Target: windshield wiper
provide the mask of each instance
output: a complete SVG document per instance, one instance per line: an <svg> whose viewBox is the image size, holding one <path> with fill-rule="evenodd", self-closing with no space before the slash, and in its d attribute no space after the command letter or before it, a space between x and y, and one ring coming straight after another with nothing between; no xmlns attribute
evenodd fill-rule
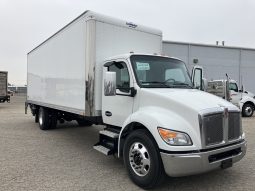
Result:
<svg viewBox="0 0 255 191"><path fill-rule="evenodd" d="M190 84L180 82L176 83L171 83L171 85L168 85L167 82L153 81L149 81L147 82L140 82L143 84L149 83L153 83L158 84L166 86L164 87L175 88L177 86L185 86L190 88L193 89L193 86L189 85Z"/></svg>
<svg viewBox="0 0 255 191"><path fill-rule="evenodd" d="M164 82L154 81L149 81L147 82L141 82L142 84L151 83L163 85L166 87L173 87L168 85Z"/></svg>
<svg viewBox="0 0 255 191"><path fill-rule="evenodd" d="M185 83L179 82L181 83L175 83L171 85L178 86L185 86L190 88L193 89L194 87L186 83Z"/></svg>

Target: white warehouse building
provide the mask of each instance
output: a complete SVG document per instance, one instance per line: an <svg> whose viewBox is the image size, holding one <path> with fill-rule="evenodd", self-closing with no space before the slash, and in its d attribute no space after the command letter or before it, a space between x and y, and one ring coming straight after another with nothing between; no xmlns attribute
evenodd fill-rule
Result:
<svg viewBox="0 0 255 191"><path fill-rule="evenodd" d="M241 84L243 84L246 90L250 91L255 93L255 49L239 47L235 47L212 45L200 44L169 41L163 41L163 53L166 55L179 58L184 61L190 70L196 63L204 68L204 77L209 80L215 79L226 79L226 72L230 78L236 80L241 88Z"/></svg>

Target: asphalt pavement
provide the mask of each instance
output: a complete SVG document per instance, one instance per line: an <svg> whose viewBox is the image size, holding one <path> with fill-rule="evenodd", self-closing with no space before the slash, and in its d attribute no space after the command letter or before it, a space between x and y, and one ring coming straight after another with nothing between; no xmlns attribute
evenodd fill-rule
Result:
<svg viewBox="0 0 255 191"><path fill-rule="evenodd" d="M93 146L98 140L98 132L103 126L79 127L76 122L70 122L59 125L57 129L46 131L41 131L29 111L27 115L24 114L24 108L25 96L13 96L10 103L0 103L0 190L3 191L39 191L50 190L54 191L99 190L108 191L121 190L125 191L142 190L134 184L129 178L122 161L112 156L106 156L94 150ZM219 190L240 190L251 191L255 190L255 115L250 118L243 118L243 128L246 134L246 138L248 142L248 149L245 158L232 167L225 170L218 170L204 174L179 178L167 178L165 182L154 190L191 191L208 190L212 191Z"/></svg>

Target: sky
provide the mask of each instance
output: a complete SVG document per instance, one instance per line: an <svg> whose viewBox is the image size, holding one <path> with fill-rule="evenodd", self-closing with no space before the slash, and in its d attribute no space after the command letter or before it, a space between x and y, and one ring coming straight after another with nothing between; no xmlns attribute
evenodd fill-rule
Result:
<svg viewBox="0 0 255 191"><path fill-rule="evenodd" d="M0 0L0 71L9 71L9 81L11 84L22 85L26 84L26 54L32 49L86 10L90 10L110 16L159 29L163 31L163 40L210 44L214 44L218 41L225 41L225 46L234 46L255 48L255 0Z"/></svg>

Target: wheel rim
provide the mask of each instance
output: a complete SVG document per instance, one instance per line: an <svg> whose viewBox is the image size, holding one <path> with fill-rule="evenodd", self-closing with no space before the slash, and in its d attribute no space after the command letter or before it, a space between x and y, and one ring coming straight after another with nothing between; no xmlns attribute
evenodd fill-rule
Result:
<svg viewBox="0 0 255 191"><path fill-rule="evenodd" d="M43 123L43 121L42 112L39 112L39 124L42 125Z"/></svg>
<svg viewBox="0 0 255 191"><path fill-rule="evenodd" d="M252 114L252 108L249 106L248 105L245 109L245 114L248 116Z"/></svg>
<svg viewBox="0 0 255 191"><path fill-rule="evenodd" d="M132 168L135 173L139 176L143 176L147 175L150 169L150 158L149 153L147 149L143 144L139 142L134 142L130 148L129 153L129 161Z"/></svg>

